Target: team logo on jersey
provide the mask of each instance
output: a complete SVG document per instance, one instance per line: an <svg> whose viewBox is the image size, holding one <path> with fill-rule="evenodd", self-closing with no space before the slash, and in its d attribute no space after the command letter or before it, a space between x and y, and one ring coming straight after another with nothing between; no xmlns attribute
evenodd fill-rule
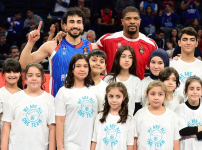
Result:
<svg viewBox="0 0 202 150"><path fill-rule="evenodd" d="M77 113L82 117L91 118L91 116L92 118L94 111L95 113L94 108L93 104L95 103L94 99L87 96L83 96L83 97L79 99L78 104L80 104L80 108L78 109L80 109Z"/></svg>
<svg viewBox="0 0 202 150"><path fill-rule="evenodd" d="M153 125L153 127L150 127L148 131L149 135L150 134L147 144L148 142L148 144L151 148L152 146L156 148L158 148L162 147L165 143L165 141L163 139L164 134L166 133L164 128L160 127L160 125Z"/></svg>
<svg viewBox="0 0 202 150"><path fill-rule="evenodd" d="M66 46L64 44L62 47L63 50L66 50Z"/></svg>
<svg viewBox="0 0 202 150"><path fill-rule="evenodd" d="M140 53L144 53L144 49L145 49L143 45L140 45L140 51L139 49Z"/></svg>
<svg viewBox="0 0 202 150"><path fill-rule="evenodd" d="M122 43L121 45L121 42L118 42L117 45L118 48L121 47Z"/></svg>
<svg viewBox="0 0 202 150"><path fill-rule="evenodd" d="M28 106L30 107L26 106L23 110L24 114L23 113L24 118L22 120L26 126L36 127L42 123L42 119L41 121L40 117L43 112L42 108L37 106L38 105L31 104L33 105Z"/></svg>
<svg viewBox="0 0 202 150"><path fill-rule="evenodd" d="M180 81L181 83L185 83L188 77L192 76L196 76L197 75L192 72L186 71L188 72L181 73L179 76Z"/></svg>
<svg viewBox="0 0 202 150"><path fill-rule="evenodd" d="M104 143L108 146L109 145L112 147L119 143L119 141L117 139L117 135L121 133L120 129L118 128L120 127L116 127L116 124L110 124L109 128L107 125L104 130L106 133L106 137L105 137L102 139Z"/></svg>

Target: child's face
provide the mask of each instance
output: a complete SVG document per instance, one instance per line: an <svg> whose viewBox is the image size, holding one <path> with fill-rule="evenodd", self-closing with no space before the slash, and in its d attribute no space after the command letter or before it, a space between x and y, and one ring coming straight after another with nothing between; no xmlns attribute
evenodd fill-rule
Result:
<svg viewBox="0 0 202 150"><path fill-rule="evenodd" d="M195 81L193 81L193 83L192 81L188 87L186 94L188 95L188 100L194 102L198 101L202 94L202 90L201 85L199 82Z"/></svg>
<svg viewBox="0 0 202 150"><path fill-rule="evenodd" d="M160 57L156 56L152 58L150 62L150 66L149 64L150 68L150 72L151 71L153 75L158 76L160 71L164 68L164 62Z"/></svg>
<svg viewBox="0 0 202 150"><path fill-rule="evenodd" d="M155 87L151 88L149 92L147 94L148 99L151 107L156 108L157 108L161 107L165 99L165 95L166 96L164 91L163 90L160 86Z"/></svg>
<svg viewBox="0 0 202 150"><path fill-rule="evenodd" d="M164 83L166 87L168 92L173 92L175 90L176 86L176 78L173 72L164 82Z"/></svg>
<svg viewBox="0 0 202 150"><path fill-rule="evenodd" d="M74 78L78 80L83 80L87 77L89 70L88 64L85 59L80 59L76 61L75 66L73 71L72 71L74 75Z"/></svg>
<svg viewBox="0 0 202 150"><path fill-rule="evenodd" d="M31 67L27 70L29 71L27 72L25 81L27 85L27 88L30 88L32 90L37 90L41 88L42 82L42 77L41 73L39 69L35 67Z"/></svg>
<svg viewBox="0 0 202 150"><path fill-rule="evenodd" d="M124 96L123 95L118 88L113 88L108 92L107 96L108 102L110 106L110 109L114 111L119 111L121 109L121 105L124 100Z"/></svg>
<svg viewBox="0 0 202 150"><path fill-rule="evenodd" d="M12 72L8 72L4 73L5 79L7 83L8 84L12 85L16 83L17 83L18 79L19 80L21 73L20 72L16 72L10 71Z"/></svg>
<svg viewBox="0 0 202 150"><path fill-rule="evenodd" d="M94 74L101 75L99 74L103 72L104 69L105 71L106 64L105 63L105 59L103 57L99 56L91 56L89 60L90 65L91 69L91 73Z"/></svg>
<svg viewBox="0 0 202 150"><path fill-rule="evenodd" d="M127 70L132 66L133 59L132 56L132 52L131 54L130 50L124 50L120 58L120 61L119 62L122 69Z"/></svg>

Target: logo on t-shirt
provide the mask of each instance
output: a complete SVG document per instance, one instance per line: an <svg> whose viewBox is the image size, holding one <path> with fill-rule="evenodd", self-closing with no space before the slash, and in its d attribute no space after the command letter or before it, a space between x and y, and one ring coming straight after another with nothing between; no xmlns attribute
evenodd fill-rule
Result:
<svg viewBox="0 0 202 150"><path fill-rule="evenodd" d="M122 43L121 45L121 42L118 42L117 46L118 48L121 47Z"/></svg>
<svg viewBox="0 0 202 150"><path fill-rule="evenodd" d="M94 99L90 98L87 96L83 96L83 97L79 99L78 104L80 104L80 109L77 113L82 117L84 118L86 116L88 118L92 117L94 112L95 112L93 108L94 108L93 105L95 103Z"/></svg>
<svg viewBox="0 0 202 150"><path fill-rule="evenodd" d="M140 53L144 53L144 49L145 49L143 45L140 45L140 51L139 49Z"/></svg>
<svg viewBox="0 0 202 150"><path fill-rule="evenodd" d="M120 129L118 128L120 127L116 127L116 124L110 124L109 128L107 125L104 130L106 133L106 137L105 137L102 139L104 143L108 146L109 145L111 145L112 148L114 146L118 143L120 142L117 140L117 135L121 133Z"/></svg>
<svg viewBox="0 0 202 150"><path fill-rule="evenodd" d="M162 147L165 143L165 141L163 139L164 134L166 133L164 128L163 128L159 125L153 125L153 127L150 127L148 131L149 135L150 133L149 137L148 142L147 142L150 147L152 147L152 146L156 148L158 148Z"/></svg>
<svg viewBox="0 0 202 150"><path fill-rule="evenodd" d="M42 123L42 119L41 121L40 117L43 112L42 108L37 106L38 105L31 104L33 105L28 106L30 107L26 106L23 110L25 113L23 114L24 118L22 120L26 126L36 127Z"/></svg>
<svg viewBox="0 0 202 150"><path fill-rule="evenodd" d="M185 83L188 77L192 76L196 76L197 75L192 72L186 71L188 72L181 73L179 76L180 81L181 83Z"/></svg>

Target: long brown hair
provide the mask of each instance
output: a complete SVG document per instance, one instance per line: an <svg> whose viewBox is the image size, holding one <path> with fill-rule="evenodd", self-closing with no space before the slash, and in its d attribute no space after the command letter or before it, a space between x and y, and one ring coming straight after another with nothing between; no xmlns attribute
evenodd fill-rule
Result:
<svg viewBox="0 0 202 150"><path fill-rule="evenodd" d="M150 19L153 19L153 15L154 16L152 11L152 6L151 5L147 5L145 9L145 16L148 15L152 18ZM151 11L149 15L147 11L148 7L150 7L151 9Z"/></svg>
<svg viewBox="0 0 202 150"><path fill-rule="evenodd" d="M126 122L128 115L128 105L129 99L127 91L127 89L123 83L119 82L111 82L107 87L106 89L105 100L103 114L102 118L100 120L101 124L102 123L106 122L106 119L108 115L110 108L110 107L107 96L110 90L114 88L118 88L121 93L123 94L124 100L121 105L121 109L119 111L120 121L119 119L117 123L126 123Z"/></svg>

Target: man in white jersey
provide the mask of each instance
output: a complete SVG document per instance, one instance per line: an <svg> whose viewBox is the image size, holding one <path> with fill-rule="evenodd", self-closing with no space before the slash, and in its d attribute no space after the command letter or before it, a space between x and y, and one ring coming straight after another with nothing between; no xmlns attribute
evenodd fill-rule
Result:
<svg viewBox="0 0 202 150"><path fill-rule="evenodd" d="M194 57L194 51L198 44L197 38L197 34L193 27L188 27L183 29L182 29L180 34L178 43L181 48L181 55L179 59L179 60L176 61L174 60L170 62L170 67L172 67L176 69L178 71L180 80L180 86L176 91L178 94L185 97L184 93L184 89L186 80L189 76L197 76L202 79L202 61Z"/></svg>

